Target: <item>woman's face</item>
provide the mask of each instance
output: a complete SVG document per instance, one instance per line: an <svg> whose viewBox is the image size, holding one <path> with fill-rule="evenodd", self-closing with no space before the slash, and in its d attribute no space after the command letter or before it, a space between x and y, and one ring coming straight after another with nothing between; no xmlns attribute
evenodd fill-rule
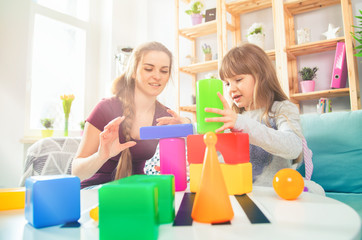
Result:
<svg viewBox="0 0 362 240"><path fill-rule="evenodd" d="M166 85L169 79L170 75L170 60L169 56L165 53L161 51L148 51L143 57L137 67L136 76L135 75L136 83L136 90L144 94L149 96L156 97L162 92Z"/></svg>
<svg viewBox="0 0 362 240"><path fill-rule="evenodd" d="M239 108L243 108L246 110L250 110L250 108L252 108L253 101L253 97L255 82L255 80L253 76L249 74L240 74L242 75L238 75L231 77L233 78L228 78L224 79L225 86L228 93L232 100L236 105Z"/></svg>

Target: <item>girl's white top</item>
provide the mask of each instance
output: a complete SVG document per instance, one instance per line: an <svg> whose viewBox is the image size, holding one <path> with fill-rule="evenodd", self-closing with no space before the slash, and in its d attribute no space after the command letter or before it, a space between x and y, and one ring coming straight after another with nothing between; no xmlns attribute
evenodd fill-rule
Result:
<svg viewBox="0 0 362 240"><path fill-rule="evenodd" d="M273 178L278 171L283 168L288 168L292 167L293 160L298 158L302 151L302 132L301 128L299 110L296 105L287 100L281 102L277 100L272 106L269 121L270 126L269 128L263 120L262 122L262 115L265 109L246 111L238 115L236 123L232 131L241 131L249 134L250 148L250 161L253 167L253 185L272 186Z"/></svg>

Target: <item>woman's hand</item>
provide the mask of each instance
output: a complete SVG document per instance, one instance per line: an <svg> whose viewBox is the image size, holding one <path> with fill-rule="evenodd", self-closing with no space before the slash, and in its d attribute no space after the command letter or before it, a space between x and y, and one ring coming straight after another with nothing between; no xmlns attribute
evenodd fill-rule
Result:
<svg viewBox="0 0 362 240"><path fill-rule="evenodd" d="M109 122L104 128L104 131L100 133L100 142L98 150L99 157L105 161L112 157L116 156L118 154L125 149L133 146L137 143L133 141L126 142L122 144L119 141L119 127L122 122L125 118L123 115L122 117L118 117Z"/></svg>
<svg viewBox="0 0 362 240"><path fill-rule="evenodd" d="M187 118L179 116L177 113L170 109L167 110L167 112L172 116L170 117L163 117L156 119L157 123L157 126L164 125L182 124L187 124L191 123L191 120Z"/></svg>
<svg viewBox="0 0 362 240"><path fill-rule="evenodd" d="M205 108L205 112L207 112L214 113L222 115L222 117L218 117L208 118L205 119L206 122L223 122L224 124L223 126L216 130L215 131L215 132L219 132L223 131L227 129L232 129L235 125L237 119L237 115L229 106L226 100L223 95L218 92L218 96L223 104L223 110L215 108Z"/></svg>

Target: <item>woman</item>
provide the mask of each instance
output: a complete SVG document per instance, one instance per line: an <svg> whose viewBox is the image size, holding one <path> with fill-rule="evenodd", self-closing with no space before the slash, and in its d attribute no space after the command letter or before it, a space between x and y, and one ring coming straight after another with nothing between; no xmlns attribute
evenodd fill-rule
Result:
<svg viewBox="0 0 362 240"><path fill-rule="evenodd" d="M172 67L172 54L166 47L157 42L148 42L133 50L126 72L114 81L112 88L113 97L101 100L94 109L86 121L83 137L72 165L72 174L78 176L81 180L82 188L89 186L108 182L135 174L144 174L143 170L146 160L152 157L158 144L158 140L140 140L139 131L140 127L164 124L175 124L190 123L188 119L179 117L176 113L159 103L156 98L162 92L169 80Z"/></svg>

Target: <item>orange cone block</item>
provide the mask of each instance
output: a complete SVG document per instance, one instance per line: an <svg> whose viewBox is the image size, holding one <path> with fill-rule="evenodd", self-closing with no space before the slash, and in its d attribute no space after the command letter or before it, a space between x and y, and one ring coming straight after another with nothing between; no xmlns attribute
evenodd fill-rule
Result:
<svg viewBox="0 0 362 240"><path fill-rule="evenodd" d="M226 186L219 163L215 146L217 139L216 134L212 132L205 133L204 140L206 147L204 161L199 190L196 194L191 216L195 221L203 223L220 223L230 221L234 215L229 197Z"/></svg>

